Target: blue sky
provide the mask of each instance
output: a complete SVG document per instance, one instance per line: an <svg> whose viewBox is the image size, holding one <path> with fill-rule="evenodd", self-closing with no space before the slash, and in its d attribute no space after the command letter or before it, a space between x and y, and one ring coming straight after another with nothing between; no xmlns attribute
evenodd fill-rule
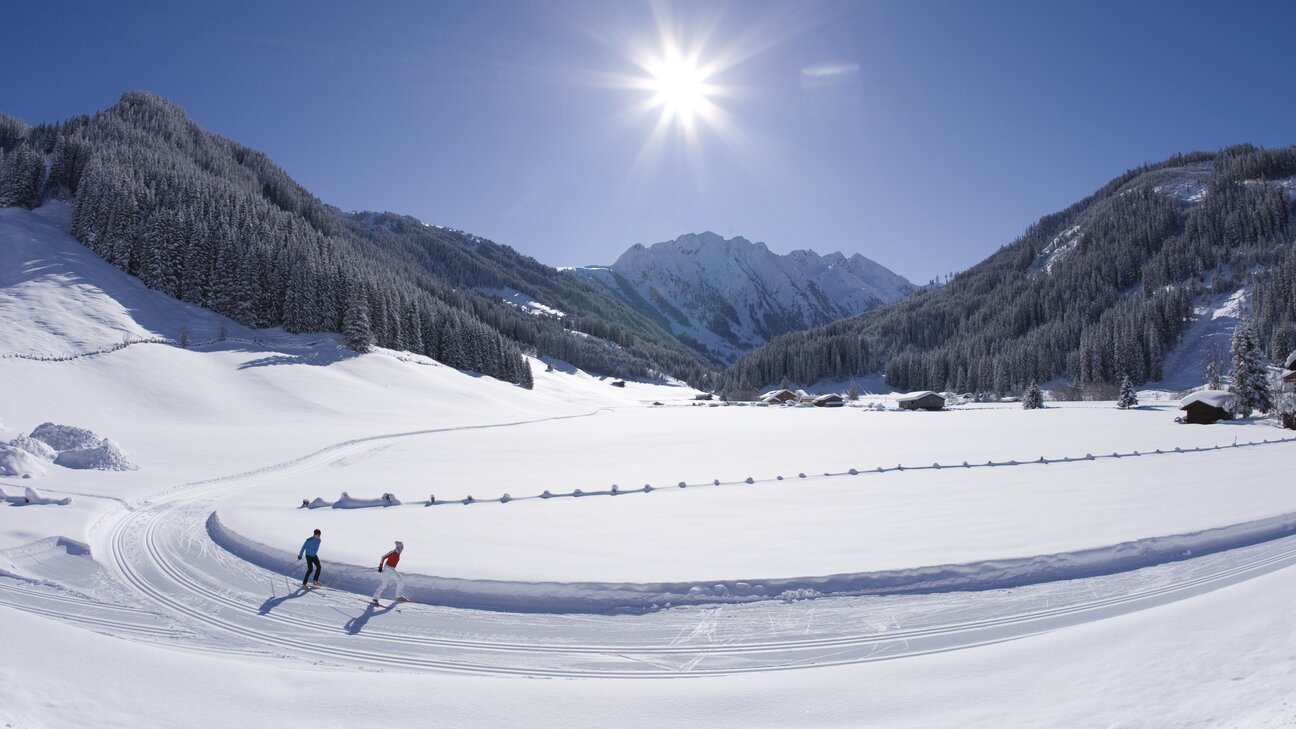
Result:
<svg viewBox="0 0 1296 729"><path fill-rule="evenodd" d="M321 199L344 209L391 210L490 237L554 266L610 263L627 247L705 230L764 241L777 253L799 248L863 254L918 282L969 267L1012 239L1039 217L1069 205L1128 168L1179 152L1247 142L1273 147L1296 143L1296 106L1291 29L1296 27L1296 3L918 1L669 3L501 2L75 2L44 0L7 7L0 109L33 123L107 108L127 89L148 89L180 104L204 127L264 151ZM723 114L719 124L695 115L691 136L677 118L661 127L640 60L663 54L664 37L709 69L704 96Z"/></svg>

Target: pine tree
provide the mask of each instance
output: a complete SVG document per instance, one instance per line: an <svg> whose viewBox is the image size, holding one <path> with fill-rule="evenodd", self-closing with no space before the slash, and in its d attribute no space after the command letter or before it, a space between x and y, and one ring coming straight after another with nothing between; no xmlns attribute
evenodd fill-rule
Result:
<svg viewBox="0 0 1296 729"><path fill-rule="evenodd" d="M858 401L860 396L858 384L854 379L852 379L847 394L847 399L850 401Z"/></svg>
<svg viewBox="0 0 1296 729"><path fill-rule="evenodd" d="M374 342L374 336L370 324L367 308L366 298L362 295L351 296L344 318L342 335L348 347L361 354L369 352Z"/></svg>
<svg viewBox="0 0 1296 729"><path fill-rule="evenodd" d="M29 145L24 143L5 159L5 163L0 175L0 207L15 206L33 209L40 205L44 170L43 156Z"/></svg>
<svg viewBox="0 0 1296 729"><path fill-rule="evenodd" d="M1044 407L1043 395L1039 387L1035 382L1031 382L1029 386L1022 397L1022 405L1023 409L1039 409Z"/></svg>
<svg viewBox="0 0 1296 729"><path fill-rule="evenodd" d="M1237 413L1243 417L1249 417L1253 411L1270 412L1274 406L1264 365L1252 324L1248 321L1242 321L1235 329L1231 350L1233 366L1232 383L1229 388L1236 396Z"/></svg>
<svg viewBox="0 0 1296 729"><path fill-rule="evenodd" d="M1222 389L1222 383L1223 377L1220 366L1217 360L1213 357L1208 359L1205 364L1204 373L1205 378L1208 389L1217 390Z"/></svg>
<svg viewBox="0 0 1296 729"><path fill-rule="evenodd" d="M1133 384L1129 376L1125 375L1122 379L1119 398L1117 402L1117 407L1121 409L1128 409L1138 405L1137 397L1135 393Z"/></svg>

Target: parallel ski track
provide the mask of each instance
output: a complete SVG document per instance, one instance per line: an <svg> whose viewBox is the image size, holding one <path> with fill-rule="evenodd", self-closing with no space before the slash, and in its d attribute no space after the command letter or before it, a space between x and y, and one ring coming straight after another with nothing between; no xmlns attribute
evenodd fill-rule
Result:
<svg viewBox="0 0 1296 729"><path fill-rule="evenodd" d="M1287 543L1282 550L1193 579L1105 599L984 620L966 621L934 628L783 641L731 643L727 645L683 646L645 645L573 645L545 643L491 642L426 636L414 633L371 633L367 641L402 647L419 646L433 655L411 655L406 652L352 649L328 644L328 637L342 637L346 630L331 624L305 623L300 619L272 614L258 615L255 606L199 584L174 564L175 553L166 554L156 535L160 515L151 515L146 526L144 543L153 566L181 589L181 593L292 627L320 634L321 641L294 638L215 616L210 610L187 603L138 576L127 559L119 563L137 588L168 608L219 629L257 642L349 663L388 665L444 671L536 676L655 678L678 676L713 676L865 662L962 649L1031 636L1064 625L1083 623L1086 617L1124 614L1239 582L1296 563L1296 540ZM747 656L824 649L840 650L914 642L925 638L923 645L892 651L837 659L829 658L805 662L759 662L755 665L714 669L696 667L683 672L657 668L652 671L561 669L515 668L503 663L483 664L438 658L434 650L467 650L508 654L546 654L620 656L624 654L658 656ZM948 638L933 647L923 647L934 638Z"/></svg>
<svg viewBox="0 0 1296 729"><path fill-rule="evenodd" d="M366 631L358 642L338 625L271 612L263 613L246 596L211 588L189 576L207 566L191 547L194 540L214 550L202 526L205 504L216 496L312 469L319 461L355 450L372 441L439 431L421 431L351 440L276 466L195 484L124 514L112 527L108 542L111 565L126 585L182 622L249 642L245 649L196 640L180 647L257 656L280 655L332 662L346 666L370 666L456 673L564 677L658 678L727 675L840 665L944 652L1019 639L1061 627L1142 610L1233 584L1296 564L1296 537L1275 540L1243 561L1223 561L1218 569L1164 585L1067 605L916 629L825 636L809 635L804 639L675 645L656 643L580 644L477 640L404 632ZM115 626L129 633L176 633L103 619L80 617L110 631ZM529 665L527 658L544 655L579 659L572 668ZM163 529L181 529L191 541L180 548L167 539ZM246 575L259 574L271 580L283 577L245 563L238 568ZM697 664L709 657L728 658L726 665L713 668ZM655 665L648 658L685 660L681 665ZM611 665L587 667L590 659ZM473 428L513 426L521 422ZM156 584L146 571L157 573Z"/></svg>

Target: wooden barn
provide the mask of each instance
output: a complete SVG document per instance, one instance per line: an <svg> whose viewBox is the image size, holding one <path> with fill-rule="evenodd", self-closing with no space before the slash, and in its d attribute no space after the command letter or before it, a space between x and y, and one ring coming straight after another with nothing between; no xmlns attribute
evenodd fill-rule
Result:
<svg viewBox="0 0 1296 729"><path fill-rule="evenodd" d="M766 393L760 396L760 401L773 404L789 402L795 402L799 400L798 394L788 389L781 389Z"/></svg>
<svg viewBox="0 0 1296 729"><path fill-rule="evenodd" d="M930 391L920 391L906 394L897 398L897 402L902 409L938 411L944 409L946 402L945 397Z"/></svg>
<svg viewBox="0 0 1296 729"><path fill-rule="evenodd" d="M1181 399L1180 408L1185 414L1179 418L1182 422L1192 424L1211 424L1221 420L1227 420L1232 418L1231 408L1234 402L1235 394L1220 390L1202 390L1190 394Z"/></svg>
<svg viewBox="0 0 1296 729"><path fill-rule="evenodd" d="M813 399L813 404L818 407L844 407L844 400L841 395L833 393L818 396Z"/></svg>

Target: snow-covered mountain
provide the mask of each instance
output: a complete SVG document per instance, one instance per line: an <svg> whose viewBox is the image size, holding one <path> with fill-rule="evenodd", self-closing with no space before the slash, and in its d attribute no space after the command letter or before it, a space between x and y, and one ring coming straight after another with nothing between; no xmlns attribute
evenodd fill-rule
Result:
<svg viewBox="0 0 1296 729"><path fill-rule="evenodd" d="M631 303L669 325L679 337L693 340L726 361L760 346L776 335L829 323L902 298L916 289L912 282L863 256L834 253L822 256L811 250L797 250L785 255L773 254L765 244L738 237L727 239L710 231L649 245L634 245L610 266L575 269L583 275L598 280Z"/></svg>

